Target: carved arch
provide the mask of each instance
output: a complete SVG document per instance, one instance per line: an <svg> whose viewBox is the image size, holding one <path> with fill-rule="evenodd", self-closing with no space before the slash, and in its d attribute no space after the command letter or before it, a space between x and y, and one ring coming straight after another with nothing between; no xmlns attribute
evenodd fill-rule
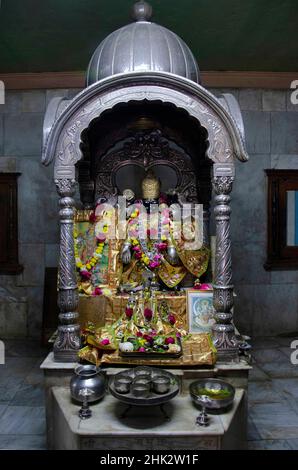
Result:
<svg viewBox="0 0 298 470"><path fill-rule="evenodd" d="M191 157L180 148L173 148L168 140L164 138L160 130L154 130L150 132L144 132L140 131L133 136L127 138L123 146L114 150L107 151L97 162L95 166L95 199L104 196L110 196L119 194L116 182L118 171L128 166L137 166L143 169L155 168L161 165L172 169L175 173L177 180L175 188L185 196L190 201L197 201L197 184L195 175L195 171Z"/></svg>
<svg viewBox="0 0 298 470"><path fill-rule="evenodd" d="M183 78L164 73L137 74L133 73L118 76L101 81L86 89L77 96L62 113L53 125L44 149L43 164L49 164L55 157L55 178L73 178L75 174L75 164L81 159L80 142L82 131L87 128L92 120L96 119L105 111L120 103L128 103L132 101L156 101L172 104L177 108L185 110L190 116L194 117L207 132L209 144L207 151L207 157L215 163L228 163L233 165L234 156L245 162L248 158L244 146L244 142L240 132L233 118L217 99L210 93L202 87Z"/></svg>

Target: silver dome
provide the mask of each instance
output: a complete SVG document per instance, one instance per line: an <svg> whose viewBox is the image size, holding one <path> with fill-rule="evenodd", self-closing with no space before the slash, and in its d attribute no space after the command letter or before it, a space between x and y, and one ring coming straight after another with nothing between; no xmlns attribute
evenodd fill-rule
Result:
<svg viewBox="0 0 298 470"><path fill-rule="evenodd" d="M149 21L152 11L151 7L145 2L137 2L133 8L133 16L136 21L115 31L105 38L95 51L88 66L86 81L86 85L89 86L107 77L122 73L158 71L167 72L180 76L185 77L195 82L200 83L200 74L198 65L193 54L184 41L171 31L155 23Z"/></svg>

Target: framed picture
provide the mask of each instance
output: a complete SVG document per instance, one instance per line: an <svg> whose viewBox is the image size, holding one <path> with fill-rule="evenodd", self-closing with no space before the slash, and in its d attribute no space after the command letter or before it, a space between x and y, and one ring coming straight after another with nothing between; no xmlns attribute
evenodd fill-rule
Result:
<svg viewBox="0 0 298 470"><path fill-rule="evenodd" d="M188 323L188 327L189 333L211 333L212 326L215 322L214 314L213 299L213 291L201 291L193 289L189 289L187 292L187 301Z"/></svg>

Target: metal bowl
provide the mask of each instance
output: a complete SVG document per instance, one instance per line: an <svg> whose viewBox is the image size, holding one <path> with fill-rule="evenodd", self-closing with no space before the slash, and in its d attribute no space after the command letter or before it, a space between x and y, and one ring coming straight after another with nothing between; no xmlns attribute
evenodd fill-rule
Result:
<svg viewBox="0 0 298 470"><path fill-rule="evenodd" d="M191 383L189 388L190 394L195 404L204 405L208 409L220 409L225 408L232 404L234 399L235 393L235 388L230 384L224 381L218 379L214 379L201 379ZM207 396L209 401L201 398ZM227 396L220 397L221 392L222 393ZM220 396L216 397L217 393Z"/></svg>

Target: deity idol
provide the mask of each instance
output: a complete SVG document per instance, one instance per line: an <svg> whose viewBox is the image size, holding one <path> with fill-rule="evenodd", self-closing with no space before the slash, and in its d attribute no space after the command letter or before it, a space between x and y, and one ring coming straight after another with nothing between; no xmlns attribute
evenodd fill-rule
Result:
<svg viewBox="0 0 298 470"><path fill-rule="evenodd" d="M180 284L188 272L198 279L207 269L209 258L209 249L203 245L195 249L185 237L185 231L177 237L177 227L182 222L175 217L173 206L169 208L164 197L160 193L160 182L150 169L142 182L142 201L135 203L129 211L127 223L127 234L120 253L123 266L121 284L128 290L143 285L158 290L160 286L160 281L168 288L172 289ZM195 219L191 218L189 232L194 232ZM176 211L177 207L180 214L180 207L176 204Z"/></svg>

